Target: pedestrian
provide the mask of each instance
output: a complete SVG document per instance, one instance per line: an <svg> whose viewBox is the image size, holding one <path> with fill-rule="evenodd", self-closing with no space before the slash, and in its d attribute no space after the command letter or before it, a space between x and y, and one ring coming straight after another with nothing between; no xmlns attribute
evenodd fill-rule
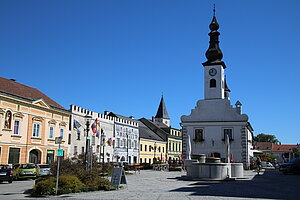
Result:
<svg viewBox="0 0 300 200"><path fill-rule="evenodd" d="M256 162L257 170L258 176L261 168L261 158L259 157L257 157Z"/></svg>

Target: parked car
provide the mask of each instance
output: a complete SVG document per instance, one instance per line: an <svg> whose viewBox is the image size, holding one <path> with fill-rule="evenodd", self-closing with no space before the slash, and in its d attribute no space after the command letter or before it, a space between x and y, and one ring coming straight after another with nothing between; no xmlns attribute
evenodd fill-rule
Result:
<svg viewBox="0 0 300 200"><path fill-rule="evenodd" d="M39 170L39 175L42 176L50 175L50 166L47 164L38 164Z"/></svg>
<svg viewBox="0 0 300 200"><path fill-rule="evenodd" d="M287 163L284 163L280 164L279 169L279 171L281 171L285 174L289 173L300 174L300 158L296 158Z"/></svg>
<svg viewBox="0 0 300 200"><path fill-rule="evenodd" d="M36 164L32 163L18 163L13 165L13 176L15 180L28 178L35 179L38 175L38 166Z"/></svg>
<svg viewBox="0 0 300 200"><path fill-rule="evenodd" d="M0 182L7 181L9 182L7 183L12 183L13 179L13 174L12 169L9 165L3 164L1 164L0 167Z"/></svg>

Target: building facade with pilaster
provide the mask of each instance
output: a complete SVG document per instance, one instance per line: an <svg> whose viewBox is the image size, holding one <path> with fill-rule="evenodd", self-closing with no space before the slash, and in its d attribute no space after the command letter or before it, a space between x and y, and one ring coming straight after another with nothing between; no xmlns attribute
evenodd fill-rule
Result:
<svg viewBox="0 0 300 200"><path fill-rule="evenodd" d="M62 141L61 148L64 149L64 157L66 157L68 153L68 147L69 119L70 115L69 111L64 108L56 102L37 89L19 83L13 79L7 79L0 77L0 163L3 164L27 163L46 164L51 164L56 158L58 148L58 144L55 144L55 137L62 137Z"/></svg>

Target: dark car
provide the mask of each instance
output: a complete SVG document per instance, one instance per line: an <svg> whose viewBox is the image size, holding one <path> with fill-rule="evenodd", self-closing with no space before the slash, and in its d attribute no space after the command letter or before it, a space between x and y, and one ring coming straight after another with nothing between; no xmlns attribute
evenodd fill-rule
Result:
<svg viewBox="0 0 300 200"><path fill-rule="evenodd" d="M9 165L1 164L0 167L0 182L7 181L9 182L7 183L12 183L13 179L13 174L12 169Z"/></svg>
<svg viewBox="0 0 300 200"><path fill-rule="evenodd" d="M292 173L296 174L300 174L300 158L296 158L287 163L284 163L280 164L279 169L279 171L281 171L285 174Z"/></svg>

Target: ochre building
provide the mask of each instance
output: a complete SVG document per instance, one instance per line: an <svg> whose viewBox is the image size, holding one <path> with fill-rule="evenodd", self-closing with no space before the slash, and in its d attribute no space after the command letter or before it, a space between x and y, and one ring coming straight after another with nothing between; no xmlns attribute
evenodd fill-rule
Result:
<svg viewBox="0 0 300 200"><path fill-rule="evenodd" d="M62 141L61 148L64 149L64 155L67 155L68 146L69 118L70 114L68 110L67 110L50 98L38 90L34 88L21 84L12 79L7 79L0 77L0 164L10 164L30 162L40 164L49 163L53 162L56 157L58 148L58 144L55 144L55 137L62 136Z"/></svg>

